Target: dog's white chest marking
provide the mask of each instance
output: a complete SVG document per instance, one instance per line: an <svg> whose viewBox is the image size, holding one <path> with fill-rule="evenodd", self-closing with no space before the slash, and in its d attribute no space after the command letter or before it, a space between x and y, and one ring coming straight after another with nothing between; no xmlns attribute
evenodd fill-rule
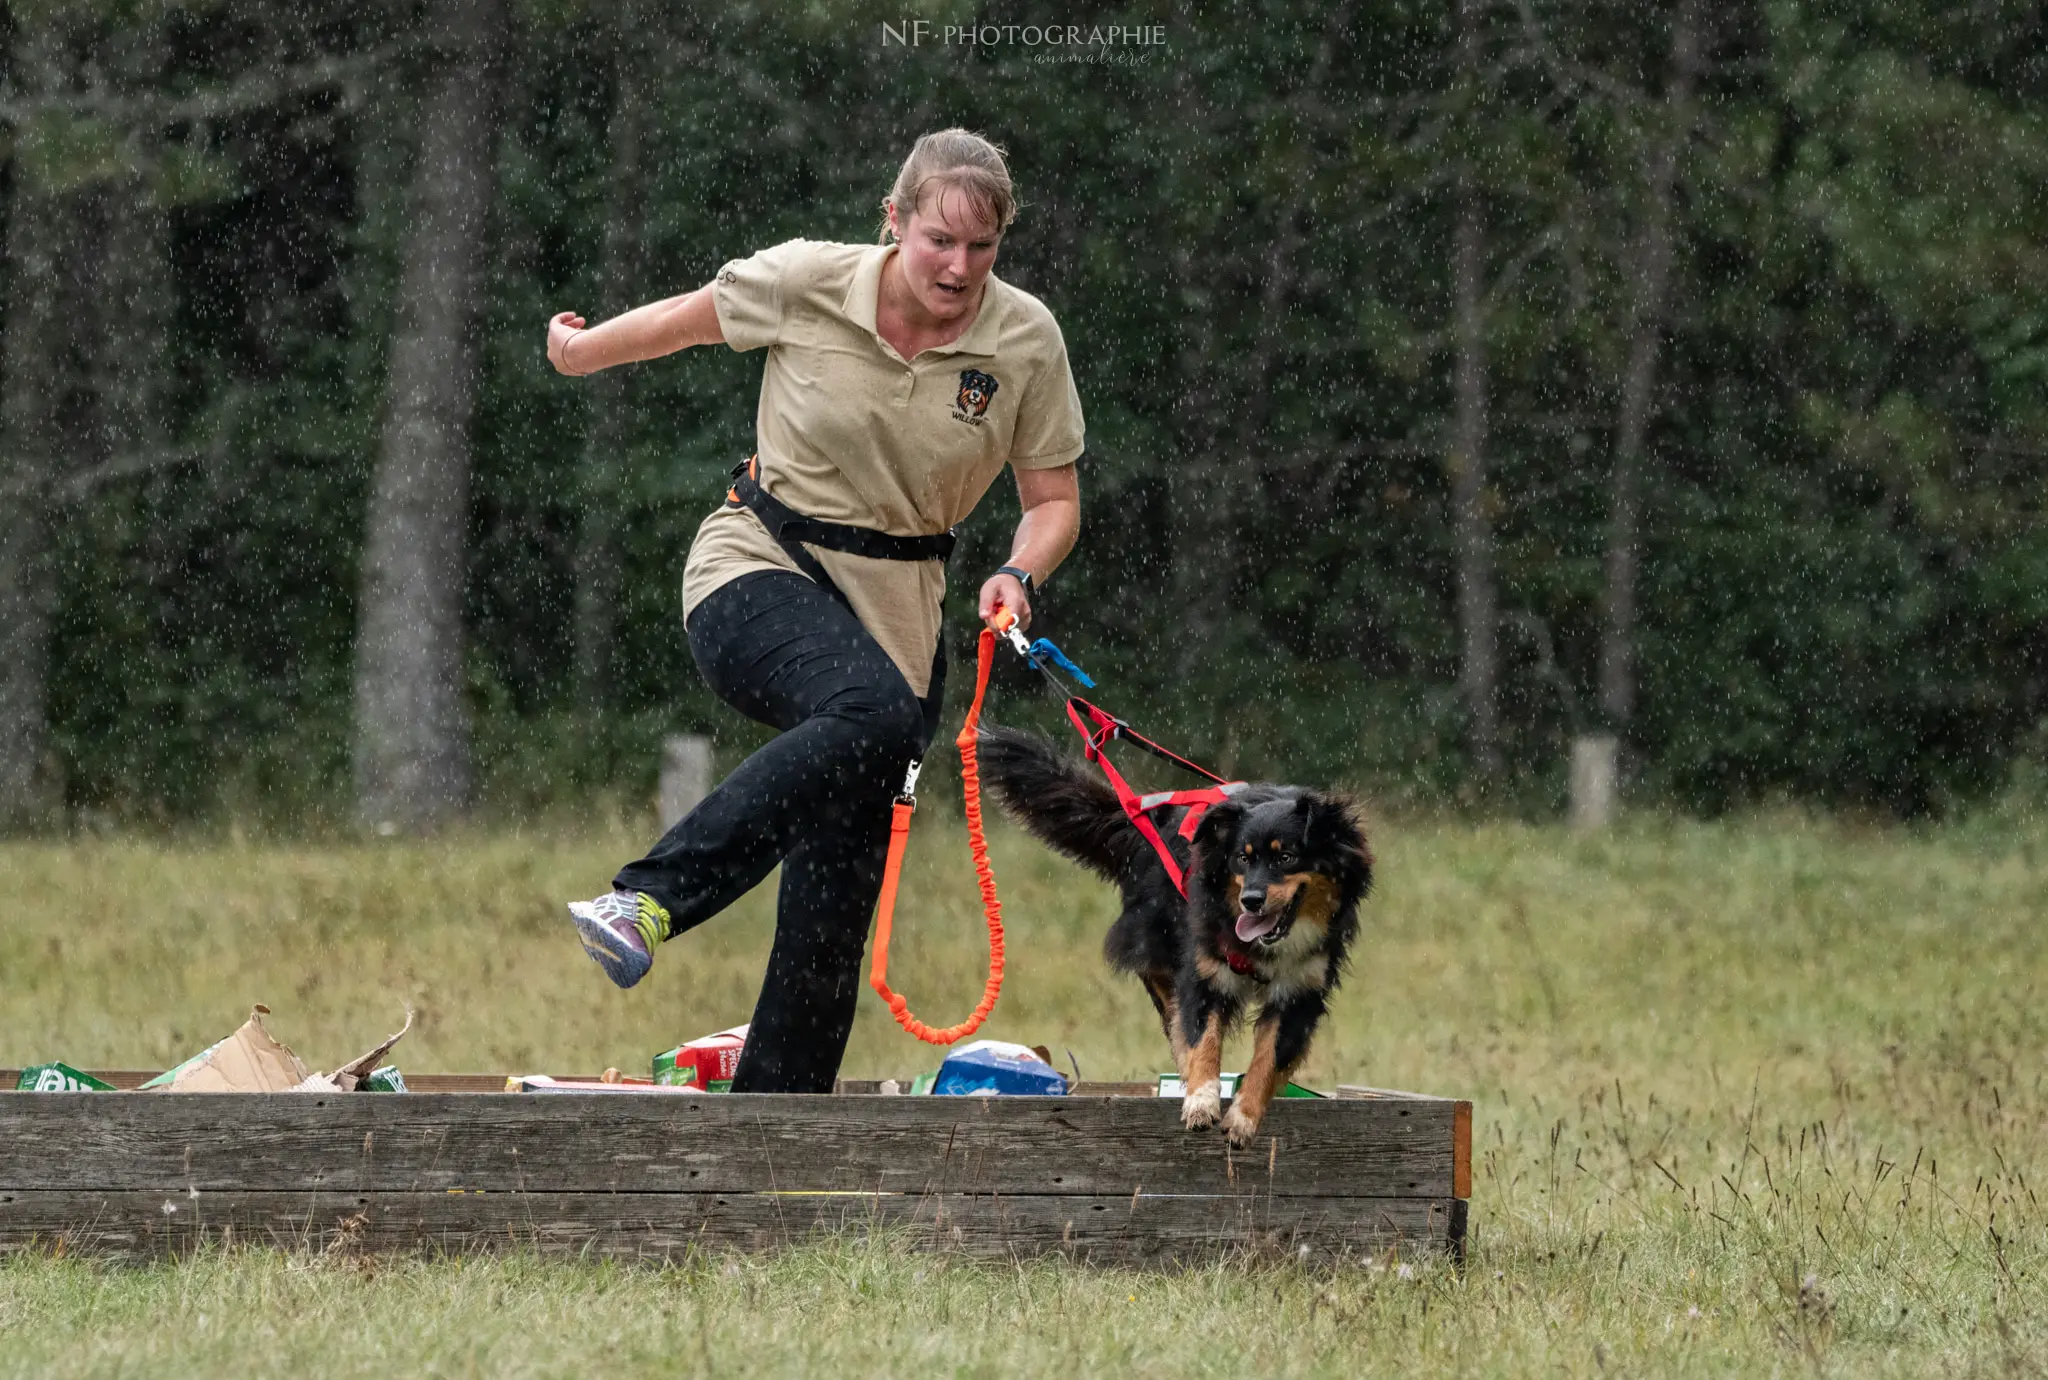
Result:
<svg viewBox="0 0 2048 1380"><path fill-rule="evenodd" d="M1303 992L1322 990L1327 982L1329 961L1326 954L1318 951L1289 954L1284 945L1266 969L1267 981L1262 985L1264 1000L1270 1004L1282 1003Z"/></svg>
<svg viewBox="0 0 2048 1380"><path fill-rule="evenodd" d="M1239 974L1231 969L1219 967L1218 971L1209 978L1209 985L1226 993L1240 1001L1246 1000L1264 990L1264 985L1252 976Z"/></svg>

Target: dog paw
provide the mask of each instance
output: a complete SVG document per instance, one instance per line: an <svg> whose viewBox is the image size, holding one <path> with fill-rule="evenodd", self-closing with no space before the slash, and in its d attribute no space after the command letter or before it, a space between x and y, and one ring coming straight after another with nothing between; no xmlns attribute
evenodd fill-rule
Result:
<svg viewBox="0 0 2048 1380"><path fill-rule="evenodd" d="M1186 1130L1202 1130L1215 1126L1221 1115L1220 1083L1212 1081L1183 1098L1182 1118L1183 1125Z"/></svg>
<svg viewBox="0 0 2048 1380"><path fill-rule="evenodd" d="M1241 1149L1249 1145L1256 1137L1259 1127L1259 1121L1241 1110L1238 1103L1234 1102L1222 1119L1224 1133L1232 1146Z"/></svg>

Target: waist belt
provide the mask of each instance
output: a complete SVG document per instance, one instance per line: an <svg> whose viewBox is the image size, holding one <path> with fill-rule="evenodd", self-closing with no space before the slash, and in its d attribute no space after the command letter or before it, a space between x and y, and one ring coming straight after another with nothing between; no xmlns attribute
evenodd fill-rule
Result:
<svg viewBox="0 0 2048 1380"><path fill-rule="evenodd" d="M726 504L751 509L801 572L851 609L851 604L805 544L865 557L901 561L947 560L956 544L955 531L905 537L860 527L815 519L799 514L766 492L758 481L759 464L757 454L734 468Z"/></svg>
<svg viewBox="0 0 2048 1380"><path fill-rule="evenodd" d="M930 535L901 536L857 526L819 520L799 514L768 493L758 482L758 455L734 468L727 504L751 508L769 532L786 549L799 542L864 557L900 561L947 560L956 546L956 533L952 530Z"/></svg>

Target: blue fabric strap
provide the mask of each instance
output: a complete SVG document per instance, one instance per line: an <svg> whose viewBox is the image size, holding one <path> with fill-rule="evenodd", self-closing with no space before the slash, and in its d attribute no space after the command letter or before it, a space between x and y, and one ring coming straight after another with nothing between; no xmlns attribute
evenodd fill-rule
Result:
<svg viewBox="0 0 2048 1380"><path fill-rule="evenodd" d="M1031 643L1029 654L1034 661L1041 662L1049 660L1060 669L1073 677L1085 688L1096 688L1094 680L1049 640L1042 638Z"/></svg>

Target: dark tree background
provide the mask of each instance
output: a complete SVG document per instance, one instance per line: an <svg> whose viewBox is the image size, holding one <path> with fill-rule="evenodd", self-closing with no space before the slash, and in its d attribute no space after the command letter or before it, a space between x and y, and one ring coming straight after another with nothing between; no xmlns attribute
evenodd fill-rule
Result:
<svg viewBox="0 0 2048 1380"><path fill-rule="evenodd" d="M1619 733L1635 798L1712 811L1775 796L1925 815L1996 795L2043 746L2048 715L2048 23L2036 5L1891 0L1857 6L1482 0L1413 4L1128 5L1099 21L1165 28L1133 64L1050 62L1062 49L888 43L883 23L1046 23L1032 6L684 5L557 0L9 0L0 43L0 815L8 826L222 817L425 826L469 805L508 810L648 789L662 732L708 730L736 751L752 734L698 685L680 629L679 578L689 538L749 440L759 360L704 350L582 382L554 376L540 349L551 312L601 316L703 283L722 261L795 235L872 241L879 197L915 134L958 122L1005 143L1026 204L998 268L1060 316L1090 423L1083 543L1041 605L1048 631L1105 681L1105 701L1226 770L1354 780L1384 793L1554 808L1575 733ZM1005 484L974 518L953 570L956 592L999 562L1015 506ZM1009 674L996 714L1044 721L1050 709ZM970 645L967 600L955 598L953 647Z"/></svg>

